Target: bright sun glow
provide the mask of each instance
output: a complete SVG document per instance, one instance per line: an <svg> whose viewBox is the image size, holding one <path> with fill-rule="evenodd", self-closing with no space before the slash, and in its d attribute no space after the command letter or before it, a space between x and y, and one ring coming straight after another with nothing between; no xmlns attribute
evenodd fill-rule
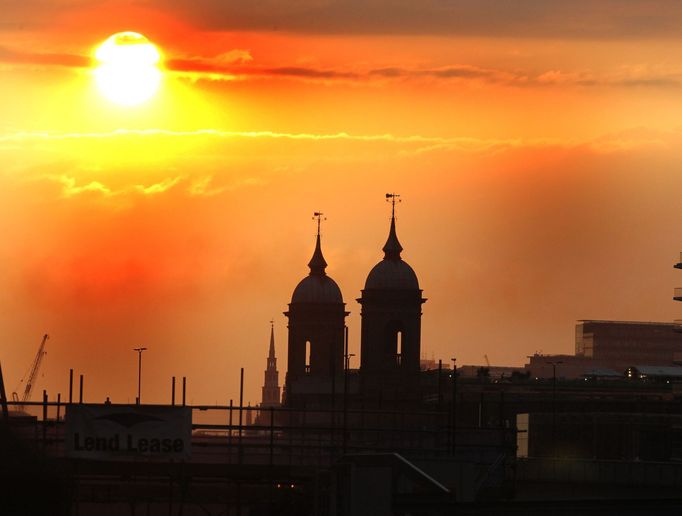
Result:
<svg viewBox="0 0 682 516"><path fill-rule="evenodd" d="M125 106L136 106L148 100L155 94L159 87L161 79L161 72L158 66L161 56L157 48L143 35L133 32L121 32L111 36L96 49L95 57L99 64L95 70L95 77L98 88L104 97L117 104Z"/></svg>

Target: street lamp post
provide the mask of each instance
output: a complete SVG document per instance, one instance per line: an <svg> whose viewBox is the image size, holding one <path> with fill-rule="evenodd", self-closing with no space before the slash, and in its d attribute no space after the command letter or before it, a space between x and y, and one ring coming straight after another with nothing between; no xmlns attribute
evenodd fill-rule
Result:
<svg viewBox="0 0 682 516"><path fill-rule="evenodd" d="M552 399L552 442L554 450L556 450L556 369L557 365L563 364L563 361L547 361L546 364L551 365L553 370L553 376Z"/></svg>
<svg viewBox="0 0 682 516"><path fill-rule="evenodd" d="M456 450L456 408L457 386L457 377L456 362L456 358L450 358L453 363L452 370L452 423L451 448L451 452L454 457Z"/></svg>
<svg viewBox="0 0 682 516"><path fill-rule="evenodd" d="M141 402L141 362L142 352L148 349L145 347L141 347L139 348L134 348L133 350L137 352L138 352L138 387L137 404L139 405Z"/></svg>

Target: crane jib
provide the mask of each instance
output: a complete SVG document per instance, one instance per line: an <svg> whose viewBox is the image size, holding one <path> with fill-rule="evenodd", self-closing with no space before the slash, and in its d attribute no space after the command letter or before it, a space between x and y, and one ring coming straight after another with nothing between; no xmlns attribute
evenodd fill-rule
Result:
<svg viewBox="0 0 682 516"><path fill-rule="evenodd" d="M45 334L30 368L26 382L24 392L21 399L21 402L25 402L30 401L31 394L43 357L46 353L44 350L46 342L49 338L49 334ZM13 391L13 399L17 400L18 396Z"/></svg>

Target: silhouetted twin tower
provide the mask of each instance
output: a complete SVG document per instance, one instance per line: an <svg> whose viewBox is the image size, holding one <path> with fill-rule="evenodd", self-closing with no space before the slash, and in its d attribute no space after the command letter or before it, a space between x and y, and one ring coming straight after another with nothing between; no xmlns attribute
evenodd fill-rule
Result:
<svg viewBox="0 0 682 516"><path fill-rule="evenodd" d="M418 380L420 367L421 306L425 301L415 272L401 257L402 247L396 234L395 205L398 195L386 194L387 199L393 204L388 238L383 248L384 258L374 266L367 277L361 298L357 299L361 306L361 340L360 389L365 396L405 396ZM346 358L344 351L345 317L350 313L346 310L341 291L336 282L326 274L327 264L322 254L320 234L320 214L316 213L318 228L314 253L308 265L310 272L295 288L286 315L288 319L288 370L286 376L286 401L289 405L300 391L309 392L342 372Z"/></svg>

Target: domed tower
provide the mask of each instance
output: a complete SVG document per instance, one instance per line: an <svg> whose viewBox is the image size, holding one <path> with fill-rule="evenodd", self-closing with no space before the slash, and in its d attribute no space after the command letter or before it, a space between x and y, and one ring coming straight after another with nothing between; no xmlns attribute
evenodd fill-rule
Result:
<svg viewBox="0 0 682 516"><path fill-rule="evenodd" d="M341 292L335 281L325 273L327 265L321 250L320 231L321 213L314 213L317 220L317 234L315 250L309 263L310 273L294 289L289 309L285 314L288 318L288 370L286 376L286 399L290 403L292 394L296 391L295 383L301 379L320 380L325 381L343 370L344 336L345 318L347 314Z"/></svg>
<svg viewBox="0 0 682 516"><path fill-rule="evenodd" d="M361 373L365 389L383 385L387 387L386 380L390 377L397 379L405 389L410 383L405 380L417 378L420 367L421 306L425 301L415 272L401 257L402 247L396 234L395 213L395 204L399 196L395 194L386 194L387 201L392 202L392 214L388 238L383 248L384 258L369 272L361 298L357 300L361 305Z"/></svg>

